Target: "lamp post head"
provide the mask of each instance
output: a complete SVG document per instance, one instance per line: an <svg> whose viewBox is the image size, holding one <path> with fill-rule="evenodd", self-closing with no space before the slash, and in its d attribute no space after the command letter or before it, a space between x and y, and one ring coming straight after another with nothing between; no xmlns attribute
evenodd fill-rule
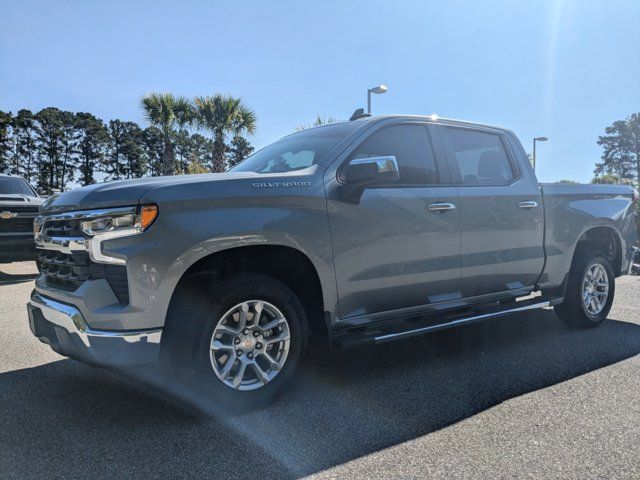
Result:
<svg viewBox="0 0 640 480"><path fill-rule="evenodd" d="M388 87L382 84L368 89L369 92L377 94L381 94L386 93L388 89Z"/></svg>
<svg viewBox="0 0 640 480"><path fill-rule="evenodd" d="M538 137L534 138L534 141L546 142L549 139L546 137Z"/></svg>

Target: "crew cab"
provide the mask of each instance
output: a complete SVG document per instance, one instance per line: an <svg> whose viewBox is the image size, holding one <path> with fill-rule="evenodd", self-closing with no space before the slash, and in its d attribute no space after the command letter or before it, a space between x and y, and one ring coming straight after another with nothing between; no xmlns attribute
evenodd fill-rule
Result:
<svg viewBox="0 0 640 480"><path fill-rule="evenodd" d="M12 175L0 174L0 263L8 263L17 261L34 260L36 256L36 252L33 234L33 222L43 201L24 178Z"/></svg>
<svg viewBox="0 0 640 480"><path fill-rule="evenodd" d="M198 375L212 396L223 403L255 405L269 400L288 383L308 341L336 348L381 343L527 310L553 306L559 318L571 327L595 327L605 320L614 297L616 278L630 269L636 232L634 206L638 194L629 186L539 184L521 144L511 130L433 116L370 116L293 133L260 150L227 173L149 178L94 185L67 192L45 202L35 225L40 271L28 308L32 333L59 353L91 363L120 367L156 361Z"/></svg>

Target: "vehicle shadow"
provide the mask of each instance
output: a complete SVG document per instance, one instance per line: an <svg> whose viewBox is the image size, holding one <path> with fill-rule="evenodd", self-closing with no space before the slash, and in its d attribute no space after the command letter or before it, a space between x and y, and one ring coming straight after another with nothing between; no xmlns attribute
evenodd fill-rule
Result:
<svg viewBox="0 0 640 480"><path fill-rule="evenodd" d="M1 477L37 477L72 469L81 476L141 476L152 470L158 476L283 478L304 476L432 432L479 413L510 398L541 389L640 354L640 325L610 319L601 328L584 331L566 330L551 311L538 311L370 348L328 352L313 350L303 363L293 389L270 408L222 420L218 411L195 393L170 384L171 394L131 386L130 379L123 381L102 371L66 360L34 368L0 374L2 425L0 452ZM211 417L194 416L156 398L176 400L177 396ZM148 383L158 386L157 377Z"/></svg>
<svg viewBox="0 0 640 480"><path fill-rule="evenodd" d="M6 273L0 270L0 285L9 285L21 283L31 281L37 277L37 273L13 274Z"/></svg>
<svg viewBox="0 0 640 480"><path fill-rule="evenodd" d="M248 443L231 430L212 419L198 418L136 388L103 370L66 359L37 367L0 374L0 479L67 478L212 478L229 477L222 472L236 472L232 478L291 478L289 471L272 459L253 444L249 452L261 461L248 464L246 451Z"/></svg>
<svg viewBox="0 0 640 480"><path fill-rule="evenodd" d="M385 448L402 443L460 421L511 398L550 386L640 354L640 325L610 319L597 329L578 331L565 329L552 311L546 310L517 315L395 343L331 354L317 353L306 360L298 387L281 402L268 409L238 418L235 423L245 431L254 432L256 441L298 476L311 474Z"/></svg>

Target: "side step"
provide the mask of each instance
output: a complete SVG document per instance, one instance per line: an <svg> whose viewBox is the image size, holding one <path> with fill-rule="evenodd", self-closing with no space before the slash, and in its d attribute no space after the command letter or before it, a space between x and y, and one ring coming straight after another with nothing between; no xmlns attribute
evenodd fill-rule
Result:
<svg viewBox="0 0 640 480"><path fill-rule="evenodd" d="M473 323L487 319L524 311L549 307L551 303L548 301L530 304L523 306L497 312L481 314L455 320L448 322L395 333L391 333L374 337L375 343L383 343L403 338L406 338L430 332L436 331L461 325Z"/></svg>
<svg viewBox="0 0 640 480"><path fill-rule="evenodd" d="M408 321L401 324L391 324L387 325L383 322L368 326L363 329L345 332L333 338L338 347L349 348L372 343L379 344L441 330L483 321L487 319L500 317L514 313L545 308L557 304L561 299L544 300L538 299L527 302L517 303L512 308L505 308L482 312L468 312L465 317L464 314L445 316L438 318L428 317L421 320Z"/></svg>

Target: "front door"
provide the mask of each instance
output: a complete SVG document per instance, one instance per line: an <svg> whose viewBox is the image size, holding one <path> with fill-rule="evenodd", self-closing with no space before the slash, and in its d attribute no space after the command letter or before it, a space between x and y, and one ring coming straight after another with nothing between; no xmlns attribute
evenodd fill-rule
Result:
<svg viewBox="0 0 640 480"><path fill-rule="evenodd" d="M515 158L520 152L510 147L509 139L505 133L493 130L447 126L439 126L438 130L442 139L459 199L459 210L461 218L461 292L466 297L532 287L544 266L543 233L544 225L542 200L540 190L530 171L524 171Z"/></svg>
<svg viewBox="0 0 640 480"><path fill-rule="evenodd" d="M346 318L427 304L459 297L460 265L460 238L458 200L455 188L449 184L449 174L443 160L436 161L430 129L426 124L403 123L380 127L354 149L347 159L393 155L397 159L400 177L399 184L377 186L366 189L358 204L343 201L339 194L339 186L328 182L328 206L338 290L340 318ZM435 209L434 204L445 204L445 209Z"/></svg>

